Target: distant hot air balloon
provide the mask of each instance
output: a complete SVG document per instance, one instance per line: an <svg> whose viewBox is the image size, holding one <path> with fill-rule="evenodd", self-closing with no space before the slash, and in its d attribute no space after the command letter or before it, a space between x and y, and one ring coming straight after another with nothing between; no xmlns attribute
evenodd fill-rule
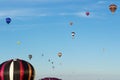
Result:
<svg viewBox="0 0 120 80"><path fill-rule="evenodd" d="M41 55L44 56L44 54Z"/></svg>
<svg viewBox="0 0 120 80"><path fill-rule="evenodd" d="M50 62L53 64L55 62Z"/></svg>
<svg viewBox="0 0 120 80"><path fill-rule="evenodd" d="M88 12L86 12L86 14L88 17L90 13Z"/></svg>
<svg viewBox="0 0 120 80"><path fill-rule="evenodd" d="M63 80L55 77L54 77L46 77L39 80Z"/></svg>
<svg viewBox="0 0 120 80"><path fill-rule="evenodd" d="M58 54L58 57L61 57L62 55L62 53L60 51Z"/></svg>
<svg viewBox="0 0 120 80"><path fill-rule="evenodd" d="M50 62L50 59L48 59L48 62Z"/></svg>
<svg viewBox="0 0 120 80"><path fill-rule="evenodd" d="M17 41L17 44L20 45L21 43L21 41Z"/></svg>
<svg viewBox="0 0 120 80"><path fill-rule="evenodd" d="M14 59L16 60L12 59L7 61L6 61L1 64L0 67L0 80L34 80L35 72L34 68L29 62L19 59Z"/></svg>
<svg viewBox="0 0 120 80"><path fill-rule="evenodd" d="M73 22L68 23L72 26L73 24Z"/></svg>
<svg viewBox="0 0 120 80"><path fill-rule="evenodd" d="M31 61L32 56L30 53L28 56L28 57Z"/></svg>
<svg viewBox="0 0 120 80"><path fill-rule="evenodd" d="M106 50L106 48L102 48L103 54Z"/></svg>
<svg viewBox="0 0 120 80"><path fill-rule="evenodd" d="M112 13L114 13L116 10L117 9L117 5L113 4L112 4L108 6L110 7L109 8Z"/></svg>
<svg viewBox="0 0 120 80"><path fill-rule="evenodd" d="M9 18L6 18L6 22L8 25L11 21L11 18L7 17Z"/></svg>
<svg viewBox="0 0 120 80"><path fill-rule="evenodd" d="M72 32L72 37L74 40L75 33L76 32Z"/></svg>
<svg viewBox="0 0 120 80"><path fill-rule="evenodd" d="M55 69L55 66L52 66L52 69Z"/></svg>

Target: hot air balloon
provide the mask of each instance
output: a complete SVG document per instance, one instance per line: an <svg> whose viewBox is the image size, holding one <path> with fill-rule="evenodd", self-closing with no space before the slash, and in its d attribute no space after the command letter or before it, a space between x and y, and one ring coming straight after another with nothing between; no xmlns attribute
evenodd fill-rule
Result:
<svg viewBox="0 0 120 80"><path fill-rule="evenodd" d="M102 48L102 49L103 54L106 50L105 48Z"/></svg>
<svg viewBox="0 0 120 80"><path fill-rule="evenodd" d="M72 39L74 39L75 33L76 32L72 32Z"/></svg>
<svg viewBox="0 0 120 80"><path fill-rule="evenodd" d="M52 66L53 71L55 68L55 66Z"/></svg>
<svg viewBox="0 0 120 80"><path fill-rule="evenodd" d="M48 59L48 62L50 62L50 59Z"/></svg>
<svg viewBox="0 0 120 80"><path fill-rule="evenodd" d="M31 61L32 56L30 53L28 56L28 57Z"/></svg>
<svg viewBox="0 0 120 80"><path fill-rule="evenodd" d="M55 62L50 62L53 64Z"/></svg>
<svg viewBox="0 0 120 80"><path fill-rule="evenodd" d="M55 77L54 77L46 77L39 80L63 80Z"/></svg>
<svg viewBox="0 0 120 80"><path fill-rule="evenodd" d="M7 17L9 18L6 18L6 22L8 25L11 21L11 18Z"/></svg>
<svg viewBox="0 0 120 80"><path fill-rule="evenodd" d="M60 51L58 54L58 57L61 57L62 55L62 53Z"/></svg>
<svg viewBox="0 0 120 80"><path fill-rule="evenodd" d="M117 5L113 4L112 4L108 6L110 7L109 8L112 13L114 13L116 10L117 9Z"/></svg>
<svg viewBox="0 0 120 80"><path fill-rule="evenodd" d="M41 55L44 56L44 54Z"/></svg>
<svg viewBox="0 0 120 80"><path fill-rule="evenodd" d="M21 43L21 41L17 41L17 44L20 45Z"/></svg>
<svg viewBox="0 0 120 80"><path fill-rule="evenodd" d="M86 12L86 14L88 17L90 13L88 12Z"/></svg>
<svg viewBox="0 0 120 80"><path fill-rule="evenodd" d="M6 61L1 64L0 67L0 80L34 80L35 72L34 68L29 62L19 59L13 59Z"/></svg>
<svg viewBox="0 0 120 80"><path fill-rule="evenodd" d="M68 23L72 26L73 24L73 22Z"/></svg>

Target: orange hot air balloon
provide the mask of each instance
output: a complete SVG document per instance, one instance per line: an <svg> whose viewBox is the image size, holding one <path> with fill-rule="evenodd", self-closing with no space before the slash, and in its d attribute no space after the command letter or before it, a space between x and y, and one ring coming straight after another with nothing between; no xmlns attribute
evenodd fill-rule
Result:
<svg viewBox="0 0 120 80"><path fill-rule="evenodd" d="M117 9L117 5L113 4L112 4L108 6L110 7L109 8L112 13L114 13L116 10Z"/></svg>
<svg viewBox="0 0 120 80"><path fill-rule="evenodd" d="M62 55L62 53L60 51L58 54L58 57L61 57Z"/></svg>

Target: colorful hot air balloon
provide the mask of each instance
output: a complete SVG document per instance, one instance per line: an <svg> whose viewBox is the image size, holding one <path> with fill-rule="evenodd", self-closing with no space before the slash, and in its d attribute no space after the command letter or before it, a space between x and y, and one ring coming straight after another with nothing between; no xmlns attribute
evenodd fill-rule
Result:
<svg viewBox="0 0 120 80"><path fill-rule="evenodd" d="M61 57L62 55L62 53L60 51L58 54L58 57Z"/></svg>
<svg viewBox="0 0 120 80"><path fill-rule="evenodd" d="M7 61L6 61L1 64L0 67L0 80L34 80L35 72L34 68L33 67L29 62L19 59L14 59L16 60L12 59Z"/></svg>
<svg viewBox="0 0 120 80"><path fill-rule="evenodd" d="M114 13L116 10L117 9L117 5L113 4L112 4L108 6L110 7L109 8L112 13Z"/></svg>
<svg viewBox="0 0 120 80"><path fill-rule="evenodd" d="M55 77L54 77L46 77L39 80L63 80Z"/></svg>
<svg viewBox="0 0 120 80"><path fill-rule="evenodd" d="M86 12L86 14L88 17L90 13L88 12Z"/></svg>
<svg viewBox="0 0 120 80"><path fill-rule="evenodd" d="M28 57L31 61L32 56L30 53L28 56Z"/></svg>
<svg viewBox="0 0 120 80"><path fill-rule="evenodd" d="M72 32L72 39L74 39L75 33L76 32Z"/></svg>
<svg viewBox="0 0 120 80"><path fill-rule="evenodd" d="M8 25L11 21L11 18L7 17L9 18L6 18L6 22Z"/></svg>

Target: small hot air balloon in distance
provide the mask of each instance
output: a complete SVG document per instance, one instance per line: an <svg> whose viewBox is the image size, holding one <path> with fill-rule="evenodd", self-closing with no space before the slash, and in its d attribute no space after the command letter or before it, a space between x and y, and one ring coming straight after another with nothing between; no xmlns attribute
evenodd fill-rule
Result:
<svg viewBox="0 0 120 80"><path fill-rule="evenodd" d="M102 49L103 54L106 50L105 48L102 48Z"/></svg>
<svg viewBox="0 0 120 80"><path fill-rule="evenodd" d="M53 64L54 64L54 62L50 62Z"/></svg>
<svg viewBox="0 0 120 80"><path fill-rule="evenodd" d="M61 57L62 55L62 53L60 51L58 54L58 57Z"/></svg>
<svg viewBox="0 0 120 80"><path fill-rule="evenodd" d="M52 69L56 68L54 67L56 66L52 66Z"/></svg>
<svg viewBox="0 0 120 80"><path fill-rule="evenodd" d="M28 58L31 60L32 59L32 55L30 54L29 53Z"/></svg>
<svg viewBox="0 0 120 80"><path fill-rule="evenodd" d="M109 4L109 9L112 13L113 15L115 11L116 11L117 7L117 5L113 4L112 4L110 6Z"/></svg>
<svg viewBox="0 0 120 80"><path fill-rule="evenodd" d="M20 45L21 43L21 41L17 41L17 45Z"/></svg>
<svg viewBox="0 0 120 80"><path fill-rule="evenodd" d="M90 13L88 12L86 12L86 14L88 17Z"/></svg>
<svg viewBox="0 0 120 80"><path fill-rule="evenodd" d="M70 24L71 27L73 24L73 22L68 23Z"/></svg>
<svg viewBox="0 0 120 80"><path fill-rule="evenodd" d="M75 36L75 32L71 32L72 34L72 38L73 40Z"/></svg>
<svg viewBox="0 0 120 80"><path fill-rule="evenodd" d="M48 59L48 62L50 62L50 59Z"/></svg>
<svg viewBox="0 0 120 80"><path fill-rule="evenodd" d="M8 25L11 21L11 18L7 17L9 18L6 18L6 22Z"/></svg>
<svg viewBox="0 0 120 80"><path fill-rule="evenodd" d="M44 56L44 54L41 55Z"/></svg>
<svg viewBox="0 0 120 80"><path fill-rule="evenodd" d="M6 61L1 64L0 65L0 80L34 80L35 75L35 71L33 66L28 62L24 60L20 59L10 59L12 60L8 60Z"/></svg>
<svg viewBox="0 0 120 80"><path fill-rule="evenodd" d="M46 77L38 80L63 80L55 77L54 77Z"/></svg>

